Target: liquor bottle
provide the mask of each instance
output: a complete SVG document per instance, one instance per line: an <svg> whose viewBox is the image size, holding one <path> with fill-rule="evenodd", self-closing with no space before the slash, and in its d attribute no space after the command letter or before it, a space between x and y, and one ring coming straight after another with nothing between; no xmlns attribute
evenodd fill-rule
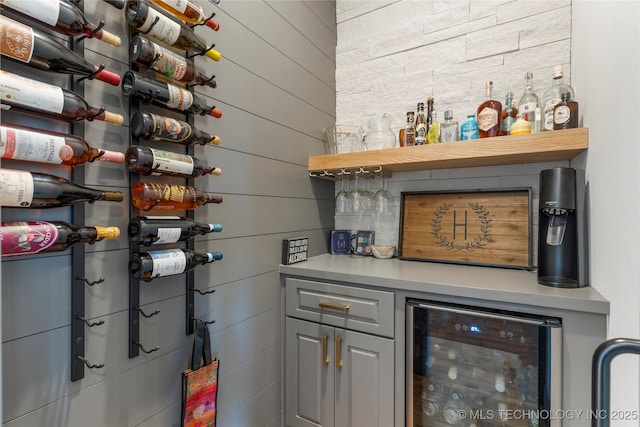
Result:
<svg viewBox="0 0 640 427"><path fill-rule="evenodd" d="M19 207L36 209L68 206L77 203L87 202L92 203L98 200L112 201L119 202L123 200L123 193L118 191L106 191L93 189L75 184L67 179L47 174L7 169L0 169L0 205L7 207Z"/></svg>
<svg viewBox="0 0 640 427"><path fill-rule="evenodd" d="M199 223L189 218L176 216L141 216L131 218L127 227L129 242L138 245L150 246L156 244L164 244L185 241L197 235L203 235L214 232L222 232L222 224L209 224Z"/></svg>
<svg viewBox="0 0 640 427"><path fill-rule="evenodd" d="M467 120L460 126L460 140L470 140L479 138L478 127L478 123L474 114L467 116Z"/></svg>
<svg viewBox="0 0 640 427"><path fill-rule="evenodd" d="M120 37L105 30L88 20L80 9L71 2L67 0L3 0L0 5L16 11L20 16L42 24L59 33L69 36L85 36L91 38L95 38L117 47L121 45L121 41Z"/></svg>
<svg viewBox="0 0 640 427"><path fill-rule="evenodd" d="M144 0L128 0L125 10L126 18L128 23L140 32L147 34L167 44L177 48L186 50L193 54L201 54L216 61L220 60L221 54L203 41L185 24L174 19L153 8Z"/></svg>
<svg viewBox="0 0 640 427"><path fill-rule="evenodd" d="M533 90L533 73L528 71L525 75L525 91L518 104L518 109L522 118L532 124L532 132L537 132L541 129L535 129L535 122L540 119L537 117L536 110L541 107L539 98Z"/></svg>
<svg viewBox="0 0 640 427"><path fill-rule="evenodd" d="M415 130L414 145L426 145L427 129L426 119L424 111L424 103L417 103L417 113L415 123Z"/></svg>
<svg viewBox="0 0 640 427"><path fill-rule="evenodd" d="M426 120L426 124L427 132L431 125L433 119L433 115L432 115L434 107L434 99L431 95L427 99L427 110L425 114Z"/></svg>
<svg viewBox="0 0 640 427"><path fill-rule="evenodd" d="M120 76L105 69L98 71L99 67L87 61L45 33L4 16L0 16L0 36L3 41L0 45L0 50L3 55L12 60L23 63L37 69L66 74L74 74L89 77L93 77L115 86L120 85Z"/></svg>
<svg viewBox="0 0 640 427"><path fill-rule="evenodd" d="M492 95L493 83L490 81L486 83L486 100L477 107L477 116L479 135L480 138L493 137L498 136L501 128L501 117L502 105L499 101L492 99Z"/></svg>
<svg viewBox="0 0 640 427"><path fill-rule="evenodd" d="M13 109L17 111L35 114L46 117L70 122L84 120L99 120L121 125L125 119L120 114L112 113L101 108L93 107L88 104L84 98L74 92L52 85L13 74L0 69L0 101L3 105L2 109Z"/></svg>
<svg viewBox="0 0 640 427"><path fill-rule="evenodd" d="M414 121L415 113L412 111L406 112L407 120L405 127L400 129L400 138L399 142L401 147L408 146L413 146L415 143L415 128Z"/></svg>
<svg viewBox="0 0 640 427"><path fill-rule="evenodd" d="M162 8L178 18L190 24L205 25L215 31L219 31L219 25L215 20L207 18L201 7L188 0L150 0L151 3Z"/></svg>
<svg viewBox="0 0 640 427"><path fill-rule="evenodd" d="M222 196L205 193L191 186L177 185L147 182L138 182L132 186L131 193L131 199L132 203L136 208L147 211L154 208L166 210L176 209L177 210L193 210L205 204L212 203L222 203Z"/></svg>
<svg viewBox="0 0 640 427"><path fill-rule="evenodd" d="M43 252L56 252L63 251L78 243L86 243L91 244L104 239L114 239L119 237L120 231L118 227L111 227L91 226L81 227L62 221L26 221L24 222L2 222L0 228L0 241L2 257L10 257L24 255L30 255Z"/></svg>
<svg viewBox="0 0 640 427"><path fill-rule="evenodd" d="M436 144L440 142L440 124L437 119L437 112L434 110L432 110L430 124L427 133L427 144Z"/></svg>
<svg viewBox="0 0 640 427"><path fill-rule="evenodd" d="M543 108L544 116L543 126L545 131L554 130L554 111L555 105L561 101L561 95L568 92L570 94L570 98L573 99L575 95L572 87L563 81L563 73L561 64L554 67L553 74L553 80L552 87L545 91L543 98L544 102Z"/></svg>
<svg viewBox="0 0 640 427"><path fill-rule="evenodd" d="M458 122L453 120L453 110L446 110L444 113L445 122L440 125L441 131L441 142L453 142L458 140Z"/></svg>
<svg viewBox="0 0 640 427"><path fill-rule="evenodd" d="M125 0L102 0L105 2L116 8L121 10L124 8L125 4Z"/></svg>
<svg viewBox="0 0 640 427"><path fill-rule="evenodd" d="M61 164L74 167L96 160L107 161L117 163L124 163L124 153L111 151L90 147L85 140L77 136L48 131L46 133L38 129L10 124L0 125L0 158L46 163Z"/></svg>
<svg viewBox="0 0 640 427"><path fill-rule="evenodd" d="M221 174L222 169L203 165L202 161L189 155L185 155L157 149L139 145L132 145L127 149L125 157L127 166L130 172L148 175L166 175L187 178L193 178L207 174L217 175Z"/></svg>
<svg viewBox="0 0 640 427"><path fill-rule="evenodd" d="M516 121L518 114L518 108L513 106L513 92L508 91L506 96L505 103L501 113L501 135L510 135L511 125Z"/></svg>
<svg viewBox="0 0 640 427"><path fill-rule="evenodd" d="M139 280L150 281L156 278L161 277L181 274L192 270L199 266L219 260L221 260L223 256L221 252L200 253L187 249L168 249L166 250L156 250L132 254L128 265L130 277L135 280Z"/></svg>
<svg viewBox="0 0 640 427"><path fill-rule="evenodd" d="M185 145L199 144L200 145L216 145L220 144L221 140L218 136L201 131L186 122L155 114L144 112L135 112L132 117L130 129L133 135L137 137L142 138L159 141L163 141Z"/></svg>
<svg viewBox="0 0 640 427"><path fill-rule="evenodd" d="M195 95L189 91L169 83L161 82L153 80L141 74L130 70L125 72L122 78L122 91L124 95L136 98L143 102L148 102L152 101L163 106L195 115L211 115L217 118L222 116L221 110L212 106L208 106L204 103Z"/></svg>
<svg viewBox="0 0 640 427"><path fill-rule="evenodd" d="M554 130L558 130L576 128L578 127L578 102L571 99L571 92L564 92L561 96L561 100L554 108Z"/></svg>
<svg viewBox="0 0 640 427"><path fill-rule="evenodd" d="M174 80L185 84L206 85L212 88L216 88L217 84L213 76L210 78L205 76L196 69L193 61L177 54L176 53L140 36L134 36L130 42L130 59L131 63L143 68L151 69L161 74Z"/></svg>

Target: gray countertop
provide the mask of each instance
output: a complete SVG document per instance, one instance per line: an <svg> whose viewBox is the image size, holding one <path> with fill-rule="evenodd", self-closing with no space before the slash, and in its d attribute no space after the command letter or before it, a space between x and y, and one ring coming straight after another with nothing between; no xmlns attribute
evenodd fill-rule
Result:
<svg viewBox="0 0 640 427"><path fill-rule="evenodd" d="M609 302L590 286L576 289L559 289L538 284L536 272L498 268L400 260L396 258L384 259L352 255L338 255L322 254L296 264L280 266L280 272L286 275L380 287L395 290L416 291L494 301L498 301L601 314L609 314Z"/></svg>

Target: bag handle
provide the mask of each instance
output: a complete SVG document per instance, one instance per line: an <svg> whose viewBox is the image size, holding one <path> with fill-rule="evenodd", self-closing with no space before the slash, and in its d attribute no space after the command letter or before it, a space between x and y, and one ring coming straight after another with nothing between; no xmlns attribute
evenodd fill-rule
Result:
<svg viewBox="0 0 640 427"><path fill-rule="evenodd" d="M204 367L212 363L211 342L208 328L205 322L199 319L196 319L193 350L192 349L191 366L191 370L195 371L201 367L201 360L204 360Z"/></svg>

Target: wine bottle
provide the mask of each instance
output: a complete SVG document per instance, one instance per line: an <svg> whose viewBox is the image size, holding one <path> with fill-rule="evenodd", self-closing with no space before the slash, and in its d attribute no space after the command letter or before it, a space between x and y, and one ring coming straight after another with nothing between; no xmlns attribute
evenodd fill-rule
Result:
<svg viewBox="0 0 640 427"><path fill-rule="evenodd" d="M217 175L221 175L221 169L214 167L204 165L200 159L191 156L157 149L139 145L132 145L127 149L125 157L127 166L130 172L133 172L148 175L167 175L188 178L193 178L208 174Z"/></svg>
<svg viewBox="0 0 640 427"><path fill-rule="evenodd" d="M145 38L138 36L134 36L130 42L130 61L137 66L153 70L176 81L186 84L206 85L212 88L216 88L217 84L213 76L209 78L205 76L196 69L193 60L185 58Z"/></svg>
<svg viewBox="0 0 640 427"><path fill-rule="evenodd" d="M90 77L94 76L100 80L115 86L120 85L120 76L105 69L98 71L99 67L90 63L72 51L43 32L39 31L5 16L0 16L0 37L2 41L0 48L1 54L15 61L27 64L32 67L42 70L66 74L75 74Z"/></svg>
<svg viewBox="0 0 640 427"><path fill-rule="evenodd" d="M123 9L125 5L125 0L102 0L105 2L118 9Z"/></svg>
<svg viewBox="0 0 640 427"><path fill-rule="evenodd" d="M75 184L67 179L47 174L7 169L0 169L0 204L4 207L18 207L35 209L61 207L84 202L92 203L98 200L113 201L119 202L123 200L123 193L118 191L106 191L93 189Z"/></svg>
<svg viewBox="0 0 640 427"><path fill-rule="evenodd" d="M154 208L168 210L192 210L208 203L222 203L222 196L205 193L191 186L176 185L147 182L138 182L132 186L131 193L131 202L137 208L145 211Z"/></svg>
<svg viewBox="0 0 640 427"><path fill-rule="evenodd" d="M187 90L168 83L153 80L141 74L130 70L125 72L122 78L122 91L124 95L136 98L143 102L148 102L152 101L163 106L195 115L211 115L217 118L222 116L221 110L212 106L208 106L199 99L198 97Z"/></svg>
<svg viewBox="0 0 640 427"><path fill-rule="evenodd" d="M0 227L0 241L2 258L9 257L34 254L44 252L56 252L63 251L78 243L87 243L91 244L102 239L114 239L119 237L120 231L118 227L111 227L91 226L81 227L62 221L28 221L24 222L1 222Z"/></svg>
<svg viewBox="0 0 640 427"><path fill-rule="evenodd" d="M192 270L199 266L219 260L221 260L223 256L221 252L200 253L187 249L169 249L167 250L157 250L132 254L128 265L130 277L135 280L139 280L150 281L156 278L161 277L181 274Z"/></svg>
<svg viewBox="0 0 640 427"><path fill-rule="evenodd" d="M13 74L0 69L0 103L2 103L2 109L13 109L17 111L30 113L69 122L84 120L99 120L121 125L124 120L122 115L110 112L103 109L91 106L79 95L71 91L52 85Z"/></svg>
<svg viewBox="0 0 640 427"><path fill-rule="evenodd" d="M185 241L197 235L203 235L214 232L222 232L222 224L209 224L199 223L189 218L176 216L142 216L131 218L128 225L128 234L129 242L133 244L148 246L159 244L173 243L181 241Z"/></svg>
<svg viewBox="0 0 640 427"><path fill-rule="evenodd" d="M71 2L67 0L1 0L0 5L10 8L29 20L44 24L48 27L62 34L70 36L81 36L94 37L112 45L117 47L121 45L121 41L120 37L105 30L88 20L80 9Z"/></svg>
<svg viewBox="0 0 640 427"><path fill-rule="evenodd" d="M222 141L219 137L199 130L186 122L167 117L145 112L135 112L132 117L130 129L133 135L139 138L170 142L185 145L197 144L202 145L218 145Z"/></svg>
<svg viewBox="0 0 640 427"><path fill-rule="evenodd" d="M117 152L90 147L85 140L77 136L48 131L46 133L33 128L11 124L0 125L0 158L46 163L61 164L69 166L77 166L96 160L107 161L117 163L124 163L124 153Z"/></svg>
<svg viewBox="0 0 640 427"><path fill-rule="evenodd" d="M167 44L194 54L204 55L216 61L220 60L221 54L203 41L185 24L153 8L144 0L128 0L125 10L126 19L128 23L140 32L147 34Z"/></svg>
<svg viewBox="0 0 640 427"><path fill-rule="evenodd" d="M215 31L219 31L219 24L211 18L207 19L202 8L190 1L186 0L150 0L151 3L162 8L176 17L190 24L195 24L200 25L204 24Z"/></svg>

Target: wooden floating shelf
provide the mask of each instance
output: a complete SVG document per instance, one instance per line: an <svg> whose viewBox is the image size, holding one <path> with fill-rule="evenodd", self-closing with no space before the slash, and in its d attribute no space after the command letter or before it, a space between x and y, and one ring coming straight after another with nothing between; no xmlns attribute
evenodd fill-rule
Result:
<svg viewBox="0 0 640 427"><path fill-rule="evenodd" d="M334 174L342 170L352 170L362 168L369 170L375 170L381 167L384 172L395 172L452 168L491 166L524 163L531 163L564 160L570 160L588 148L588 128L573 129L512 136L506 136L419 146L394 148L353 153L325 155L309 157L309 173L320 174L326 171Z"/></svg>

